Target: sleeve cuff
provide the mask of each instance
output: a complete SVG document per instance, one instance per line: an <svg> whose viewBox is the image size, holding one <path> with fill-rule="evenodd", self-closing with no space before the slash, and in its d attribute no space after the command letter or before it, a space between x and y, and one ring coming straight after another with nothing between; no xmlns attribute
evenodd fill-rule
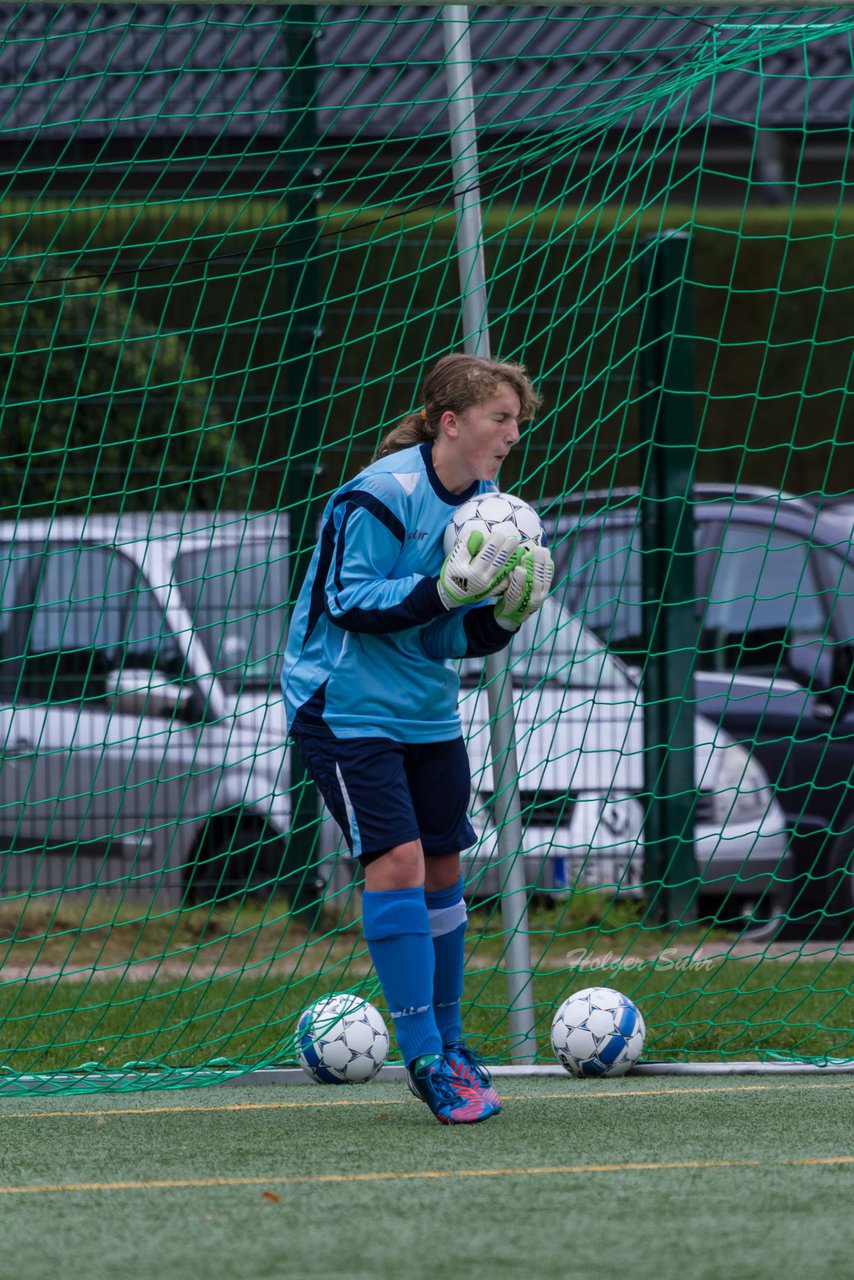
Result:
<svg viewBox="0 0 854 1280"><path fill-rule="evenodd" d="M467 642L466 657L478 657L501 651L508 645L516 631L502 626L495 617L493 604L472 608L464 617L464 626Z"/></svg>
<svg viewBox="0 0 854 1280"><path fill-rule="evenodd" d="M409 597L408 603L412 610L415 625L431 621L440 617L447 616L447 611L438 593L438 578L424 578L412 592Z"/></svg>

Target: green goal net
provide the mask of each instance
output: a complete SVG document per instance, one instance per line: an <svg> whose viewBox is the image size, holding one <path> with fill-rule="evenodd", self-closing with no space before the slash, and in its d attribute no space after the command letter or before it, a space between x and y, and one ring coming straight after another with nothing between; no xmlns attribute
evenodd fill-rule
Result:
<svg viewBox="0 0 854 1280"><path fill-rule="evenodd" d="M479 841L466 857L469 922L465 1024L493 1062L554 1064L548 1032L555 1007L579 987L614 986L636 1000L647 1022L646 1060L691 1068L711 1064L843 1065L852 1057L854 664L851 120L853 10L835 6L459 7L147 4L5 4L0 12L0 479L0 1087L14 1092L171 1087L293 1065L298 1012L325 993L349 990L385 1008L360 929L360 876L287 743L278 680L287 622L328 496L370 460L382 433L417 402L421 375L440 356L488 337L493 354L525 362L543 396L543 411L505 465L500 483L540 509L558 566L552 598L497 665L463 664L460 698L474 774L471 814ZM471 319L482 248L485 306ZM466 38L448 36L452 14L467 21Z"/></svg>

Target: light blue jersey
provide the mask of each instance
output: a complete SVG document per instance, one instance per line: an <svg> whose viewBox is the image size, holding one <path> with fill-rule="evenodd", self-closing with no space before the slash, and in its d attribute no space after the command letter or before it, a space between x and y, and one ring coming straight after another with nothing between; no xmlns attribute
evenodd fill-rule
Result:
<svg viewBox="0 0 854 1280"><path fill-rule="evenodd" d="M462 730L457 707L459 680L451 659L494 652L508 644L511 635L495 622L492 605L445 611L435 586L444 558L443 535L455 508L477 493L495 491L492 482L475 482L461 495L444 488L433 467L431 445L422 443L377 460L335 493L324 510L319 540L292 616L281 678L289 726L308 730L324 726L338 738L385 737L404 743L439 742L456 738Z"/></svg>

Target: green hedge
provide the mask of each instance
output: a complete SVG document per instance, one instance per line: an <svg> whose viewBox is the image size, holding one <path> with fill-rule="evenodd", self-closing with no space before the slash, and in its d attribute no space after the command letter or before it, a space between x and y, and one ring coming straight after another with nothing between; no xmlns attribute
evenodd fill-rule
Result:
<svg viewBox="0 0 854 1280"><path fill-rule="evenodd" d="M652 210L624 215L619 209L487 210L485 231L493 351L525 361L541 382L546 404L541 421L505 472L505 483L523 483L528 493L554 493L583 484L633 483L637 476L637 382L638 260L646 237L664 229L685 228L694 236L697 477L778 484L800 492L835 488L851 470L851 359L854 288L854 216L804 204L793 210ZM25 236L33 259L19 253L18 268L103 272L135 321L162 344L179 339L206 395L235 431L244 455L258 463L254 503L279 502L283 473L291 463L296 410L288 401L290 367L283 354L309 317L290 314L299 263L288 264L284 205L257 201L78 209L68 217L57 207L0 206L4 235ZM369 458L380 432L413 403L423 363L461 341L456 261L450 256L454 219L448 210L419 215L339 209L321 217L316 245L324 299L318 352L322 399L314 406L330 487ZM139 370L128 372L132 386L146 383ZM62 448L60 429L48 438Z"/></svg>
<svg viewBox="0 0 854 1280"><path fill-rule="evenodd" d="M155 328L119 295L103 290L98 282L75 277L55 284L55 276L41 270L34 285L30 263L7 260L1 277L0 301L0 469L2 518L109 510L245 507L252 493L253 461L224 419L208 383L191 360L182 336Z"/></svg>

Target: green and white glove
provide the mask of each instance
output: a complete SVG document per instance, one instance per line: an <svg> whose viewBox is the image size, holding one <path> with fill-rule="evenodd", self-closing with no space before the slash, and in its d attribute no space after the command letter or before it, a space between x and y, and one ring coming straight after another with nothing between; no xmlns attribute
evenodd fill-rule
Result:
<svg viewBox="0 0 854 1280"><path fill-rule="evenodd" d="M509 532L496 529L487 537L479 530L472 531L466 539L457 542L443 564L437 584L439 596L446 610L476 603L502 592L512 569L519 563L522 553L520 549L521 537L516 531Z"/></svg>
<svg viewBox="0 0 854 1280"><path fill-rule="evenodd" d="M496 620L505 629L515 631L542 606L550 590L555 565L547 548L537 546L523 550L521 562L511 570L504 592L494 611Z"/></svg>

